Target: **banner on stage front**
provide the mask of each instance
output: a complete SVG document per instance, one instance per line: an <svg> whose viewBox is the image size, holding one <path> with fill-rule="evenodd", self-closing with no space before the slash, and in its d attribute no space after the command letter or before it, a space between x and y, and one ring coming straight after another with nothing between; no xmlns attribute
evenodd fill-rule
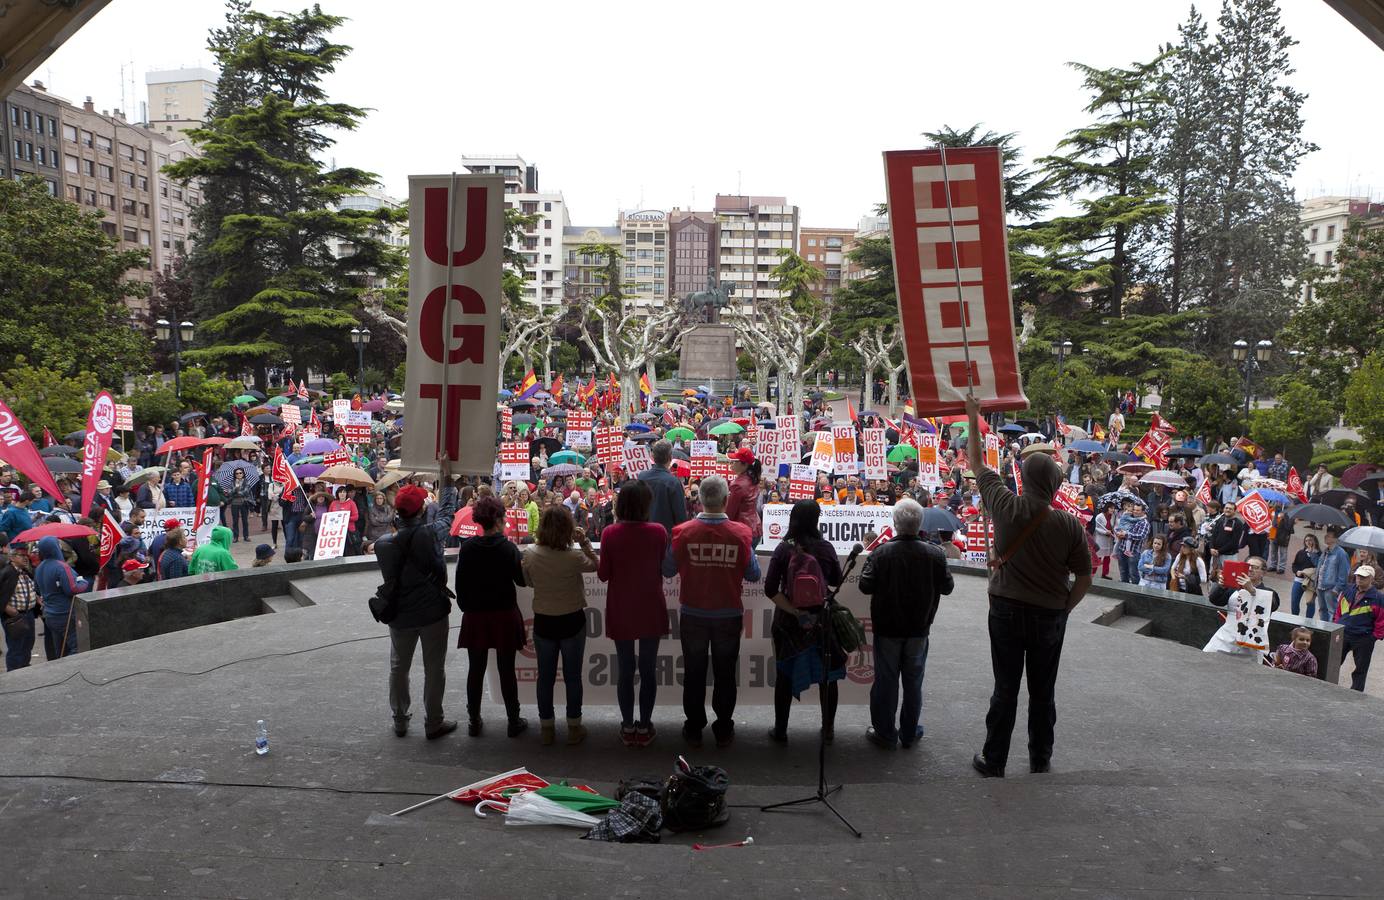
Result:
<svg viewBox="0 0 1384 900"><path fill-rule="evenodd" d="M1011 299L1000 149L989 146L946 149L945 177L941 150L891 151L884 153L896 290L916 416L962 414L968 391L980 398L983 410L1022 409L1029 406L1021 385ZM953 257L953 233L957 259Z"/></svg>
<svg viewBox="0 0 1384 900"><path fill-rule="evenodd" d="M499 375L498 363L501 322L501 272L504 248L504 177L499 175L410 176L409 225L413 239L410 245L406 410L407 429L403 432L402 463L405 468L431 469L441 457L451 460L453 474L491 474L497 427L493 396Z"/></svg>
<svg viewBox="0 0 1384 900"><path fill-rule="evenodd" d="M345 510L326 512L319 525L317 541L312 559L316 560L338 558L344 555L350 520L350 512Z"/></svg>
<svg viewBox="0 0 1384 900"><path fill-rule="evenodd" d="M888 506L843 505L826 505L821 507L818 526L823 538L832 544L838 553L849 553L856 543L869 543L864 539L868 533L878 534L892 523L893 508ZM787 533L791 504L767 504L763 511L761 550L773 550Z"/></svg>

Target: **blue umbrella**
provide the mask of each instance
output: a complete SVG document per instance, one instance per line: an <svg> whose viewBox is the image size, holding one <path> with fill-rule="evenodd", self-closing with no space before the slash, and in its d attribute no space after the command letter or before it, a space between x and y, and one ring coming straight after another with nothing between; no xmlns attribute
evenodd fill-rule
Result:
<svg viewBox="0 0 1384 900"><path fill-rule="evenodd" d="M1027 432L1027 429L1023 426L1012 423L1007 423L997 430L1003 433L1016 434L1022 434Z"/></svg>
<svg viewBox="0 0 1384 900"><path fill-rule="evenodd" d="M500 389L498 392L498 397L501 399L508 399L513 397L513 392L509 390L505 389Z"/></svg>
<svg viewBox="0 0 1384 900"><path fill-rule="evenodd" d="M652 430L649 426L641 423L632 423L625 426L625 431L638 432L648 432Z"/></svg>
<svg viewBox="0 0 1384 900"><path fill-rule="evenodd" d="M1294 501L1285 494L1271 489L1264 488L1260 488L1256 490L1264 499L1272 503L1278 503L1286 505L1291 505Z"/></svg>
<svg viewBox="0 0 1384 900"><path fill-rule="evenodd" d="M1067 447L1070 450L1083 453L1103 453L1108 449L1106 445L1100 442L1092 440L1080 440L1074 442ZM1001 429L1002 432L1007 429Z"/></svg>

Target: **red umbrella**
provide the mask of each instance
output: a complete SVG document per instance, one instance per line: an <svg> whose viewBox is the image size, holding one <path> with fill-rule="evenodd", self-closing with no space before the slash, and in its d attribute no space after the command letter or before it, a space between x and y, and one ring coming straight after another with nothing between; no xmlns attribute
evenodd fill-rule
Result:
<svg viewBox="0 0 1384 900"><path fill-rule="evenodd" d="M1372 472L1379 468L1377 465L1369 463L1360 463L1351 466L1344 470L1341 477L1342 487L1355 488L1359 486L1360 482Z"/></svg>
<svg viewBox="0 0 1384 900"><path fill-rule="evenodd" d="M158 453L169 453L205 445L224 445L233 439L225 437L210 437L200 438L193 436L184 436L167 441L159 449Z"/></svg>
<svg viewBox="0 0 1384 900"><path fill-rule="evenodd" d="M671 466L671 470L675 477L682 478L686 478L690 477L690 464L680 459L673 459Z"/></svg>
<svg viewBox="0 0 1384 900"><path fill-rule="evenodd" d="M750 419L743 417L739 417L729 420L744 427L748 428L750 424Z"/></svg>
<svg viewBox="0 0 1384 900"><path fill-rule="evenodd" d="M943 417L938 420L942 425L967 424L967 417L963 415ZM991 430L986 419L980 418L979 423L982 434L988 434Z"/></svg>
<svg viewBox="0 0 1384 900"><path fill-rule="evenodd" d="M51 536L60 539L71 539L92 536L97 532L86 526L70 523L55 522L38 526L22 531L10 540L16 542L25 543L37 541L44 537Z"/></svg>

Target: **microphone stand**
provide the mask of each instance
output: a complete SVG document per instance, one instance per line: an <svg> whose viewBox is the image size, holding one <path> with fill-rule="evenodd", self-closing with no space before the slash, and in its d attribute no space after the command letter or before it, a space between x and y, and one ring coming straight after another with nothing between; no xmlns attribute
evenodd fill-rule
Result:
<svg viewBox="0 0 1384 900"><path fill-rule="evenodd" d="M861 545L857 544L848 558L842 577L841 584L829 591L820 614L821 634L819 646L822 657L822 673L819 685L824 713L829 682L830 665L835 644L835 637L831 613L837 603L837 596L847 577L853 569L861 551ZM807 797L761 806L760 811L770 811L814 803L823 803L858 839L864 836L830 801L830 795L843 789L843 785L829 786L826 774L825 759L826 735L824 720L822 729L819 733L818 762L818 781L815 793Z"/></svg>

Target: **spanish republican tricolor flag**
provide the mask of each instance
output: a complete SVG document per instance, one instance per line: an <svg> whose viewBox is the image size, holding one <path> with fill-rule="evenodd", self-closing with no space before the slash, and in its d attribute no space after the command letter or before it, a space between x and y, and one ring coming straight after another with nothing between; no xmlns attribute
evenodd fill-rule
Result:
<svg viewBox="0 0 1384 900"><path fill-rule="evenodd" d="M531 368L520 383L518 395L518 399L526 399L538 392L539 387L535 373Z"/></svg>
<svg viewBox="0 0 1384 900"><path fill-rule="evenodd" d="M650 383L647 372L640 375L639 388L642 403L646 408L651 402L654 394L654 390Z"/></svg>

